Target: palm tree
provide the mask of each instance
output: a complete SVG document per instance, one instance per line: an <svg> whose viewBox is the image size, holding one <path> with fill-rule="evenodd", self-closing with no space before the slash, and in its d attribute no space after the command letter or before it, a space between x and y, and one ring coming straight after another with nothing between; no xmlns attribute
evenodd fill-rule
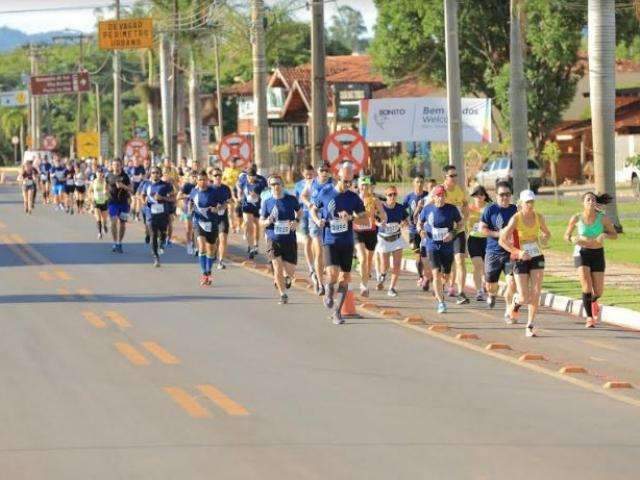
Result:
<svg viewBox="0 0 640 480"><path fill-rule="evenodd" d="M616 202L615 169L615 31L616 27L615 18L615 0L588 0L588 44L589 66L590 98L593 140L594 173L596 190L601 193L609 193L615 200L607 206L607 212L613 220L616 226L621 229Z"/></svg>

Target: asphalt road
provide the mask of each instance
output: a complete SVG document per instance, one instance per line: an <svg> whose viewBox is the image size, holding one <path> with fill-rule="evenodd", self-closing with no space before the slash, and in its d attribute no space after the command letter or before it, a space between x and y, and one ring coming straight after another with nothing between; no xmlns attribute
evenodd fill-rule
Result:
<svg viewBox="0 0 640 480"><path fill-rule="evenodd" d="M129 231L124 255L111 254L109 242L95 240L94 226L87 216L69 216L39 205L32 217L23 216L15 187L0 187L0 385L0 478L17 479L481 479L635 479L640 465L640 409L555 379L484 356L375 318L352 319L344 326L332 325L316 296L293 289L289 306L277 305L271 281L234 264L215 277L212 289L199 287L197 266L178 245L168 250L162 268L155 269L136 225Z"/></svg>

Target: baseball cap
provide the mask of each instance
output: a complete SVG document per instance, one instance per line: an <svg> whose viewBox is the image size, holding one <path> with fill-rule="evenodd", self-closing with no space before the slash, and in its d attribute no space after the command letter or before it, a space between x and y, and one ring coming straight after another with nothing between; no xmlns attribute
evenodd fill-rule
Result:
<svg viewBox="0 0 640 480"><path fill-rule="evenodd" d="M441 185L437 185L430 191L430 195L437 196L444 196L446 193L445 187Z"/></svg>
<svg viewBox="0 0 640 480"><path fill-rule="evenodd" d="M536 197L533 191L529 190L522 190L519 196L519 200L522 202L526 202L533 201L537 198Z"/></svg>
<svg viewBox="0 0 640 480"><path fill-rule="evenodd" d="M372 185L372 180L370 176L364 176L359 179L359 185Z"/></svg>

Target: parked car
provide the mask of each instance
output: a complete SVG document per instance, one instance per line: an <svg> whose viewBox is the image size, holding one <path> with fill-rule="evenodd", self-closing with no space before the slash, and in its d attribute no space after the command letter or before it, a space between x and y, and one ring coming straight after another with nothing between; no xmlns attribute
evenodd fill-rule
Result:
<svg viewBox="0 0 640 480"><path fill-rule="evenodd" d="M507 181L512 185L513 178L511 157L503 156L488 161L476 175L476 180L478 184L491 189L495 188L496 184L501 181ZM530 189L537 193L542 183L542 171L539 165L534 160L530 159L528 161L527 176Z"/></svg>

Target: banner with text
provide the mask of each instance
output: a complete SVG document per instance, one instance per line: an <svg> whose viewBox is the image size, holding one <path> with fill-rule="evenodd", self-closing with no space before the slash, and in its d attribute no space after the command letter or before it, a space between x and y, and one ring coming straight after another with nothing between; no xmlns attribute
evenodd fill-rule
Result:
<svg viewBox="0 0 640 480"><path fill-rule="evenodd" d="M426 97L418 98L387 98L361 101L360 129L361 133L368 142L419 142L423 141L444 142L448 141L448 111L446 98ZM485 98L462 98L462 108L463 142L491 143L491 99Z"/></svg>

